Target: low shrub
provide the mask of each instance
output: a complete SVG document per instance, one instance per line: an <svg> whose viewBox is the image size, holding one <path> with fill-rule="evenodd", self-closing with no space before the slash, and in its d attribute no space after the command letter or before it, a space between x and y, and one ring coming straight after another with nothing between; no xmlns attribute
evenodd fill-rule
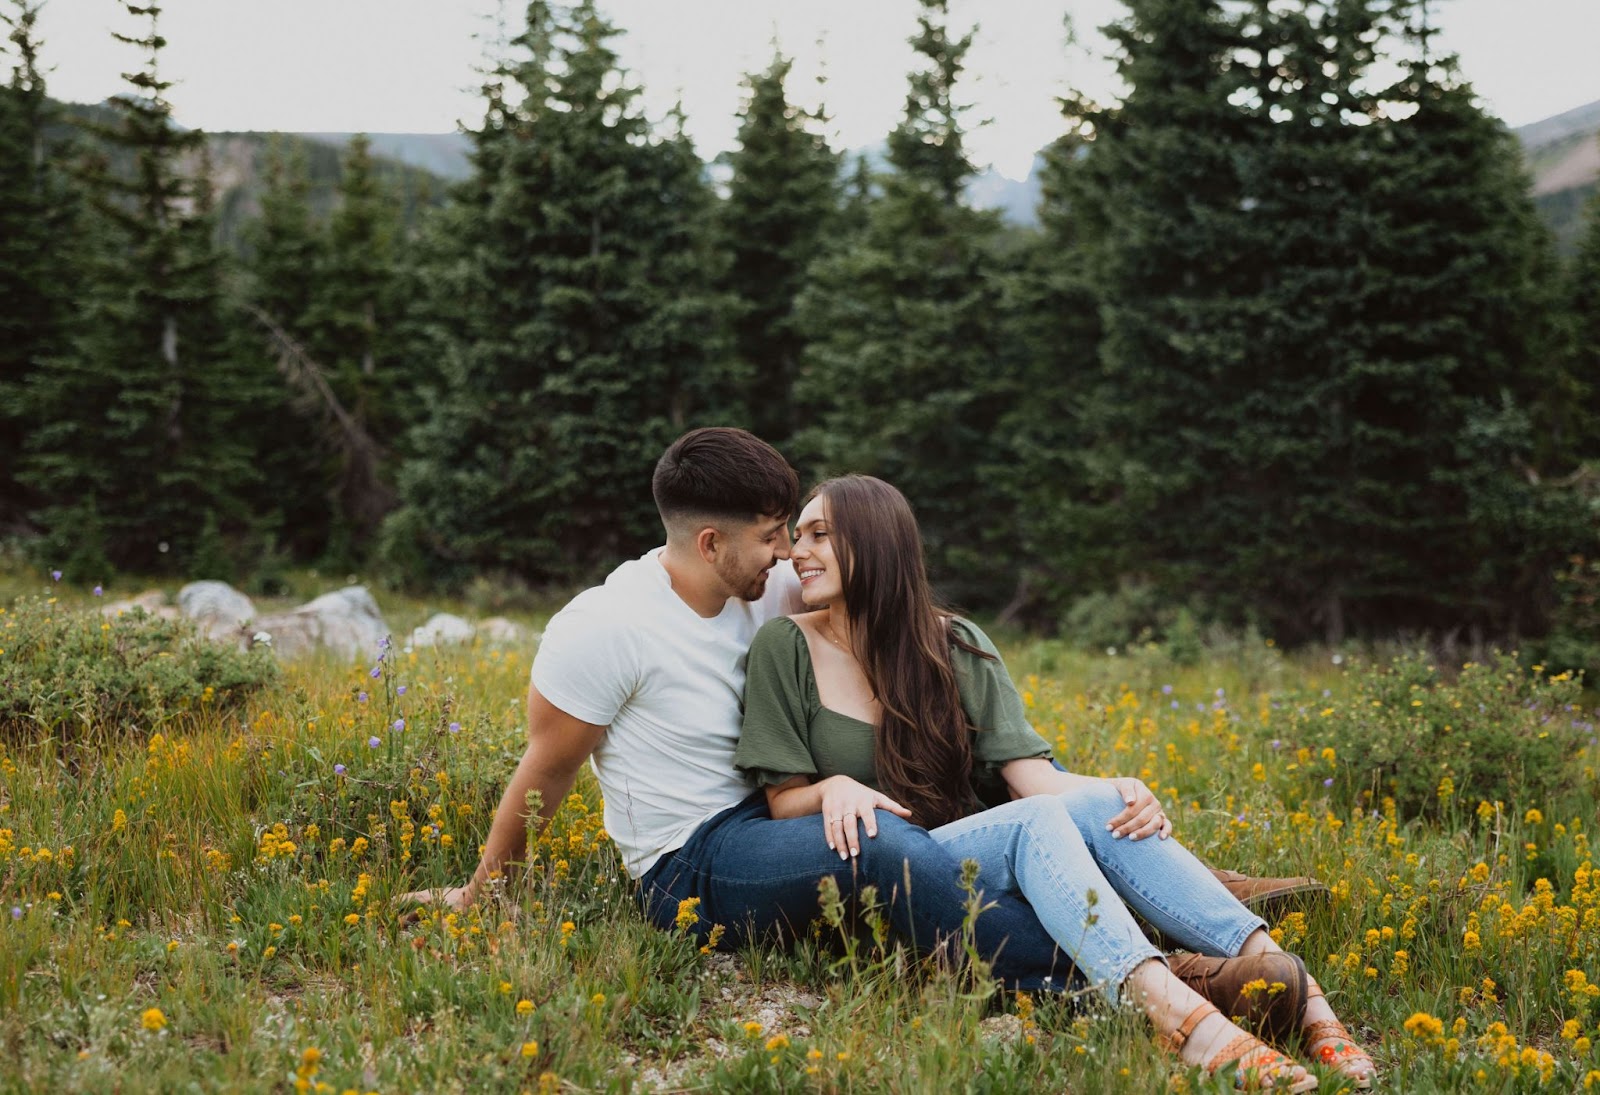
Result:
<svg viewBox="0 0 1600 1095"><path fill-rule="evenodd" d="M1302 770L1325 782L1336 799L1349 807L1374 805L1390 795L1404 817L1438 813L1455 801L1470 807L1480 801L1554 805L1575 789L1582 770L1576 759L1595 731L1579 706L1581 683L1568 672L1546 678L1542 666L1525 669L1514 656L1497 653L1489 664L1467 663L1453 681L1444 680L1429 659L1419 654L1400 655L1385 665L1353 665L1341 698L1303 708L1314 748L1302 748Z"/></svg>
<svg viewBox="0 0 1600 1095"><path fill-rule="evenodd" d="M9 739L72 738L101 733L149 732L177 713L202 707L216 711L230 710L278 677L278 665L264 649L247 652L201 639L186 621L161 619L137 609L109 619L90 609L67 607L54 597L22 597L0 612L0 733Z"/></svg>

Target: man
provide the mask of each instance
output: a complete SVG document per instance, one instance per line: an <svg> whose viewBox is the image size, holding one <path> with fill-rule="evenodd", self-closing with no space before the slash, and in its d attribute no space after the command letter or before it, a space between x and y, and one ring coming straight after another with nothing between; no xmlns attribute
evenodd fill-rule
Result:
<svg viewBox="0 0 1600 1095"><path fill-rule="evenodd" d="M799 487L795 473L777 451L741 429L692 430L669 447L654 470L653 491L667 534L667 545L617 568L603 585L583 592L549 622L533 667L528 698L529 744L501 798L475 875L464 887L404 897L463 907L524 852L529 792L537 792L541 827L568 794L584 761L592 762L604 795L606 829L617 843L648 920L670 929L683 899L698 898L701 934L721 923L730 942L800 929L818 914L818 882L830 876L848 901L873 885L897 934L925 953L957 939L967 915L967 896L959 886L960 865L922 829L884 811L866 823L877 832L848 860L828 850L814 818L775 820L732 763L741 721L745 653L758 627L773 616L799 610L798 584L787 561ZM1001 894L974 920L975 945L1004 982L1023 989L1065 988L1072 970L1024 900ZM1167 819L1144 783L1135 781L1115 830L1133 840L1156 834ZM1207 959L1184 960L1173 972L1216 982L1212 996L1271 972ZM1254 898L1304 887L1305 880L1254 880L1235 875L1230 888Z"/></svg>

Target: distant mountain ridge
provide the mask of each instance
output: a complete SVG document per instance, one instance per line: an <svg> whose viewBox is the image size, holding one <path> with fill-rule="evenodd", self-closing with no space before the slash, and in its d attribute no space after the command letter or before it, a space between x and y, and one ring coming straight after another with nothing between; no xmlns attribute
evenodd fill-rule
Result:
<svg viewBox="0 0 1600 1095"><path fill-rule="evenodd" d="M1555 234L1562 250L1570 254L1576 247L1592 197L1600 188L1600 100L1519 128L1514 131L1521 142L1533 180L1532 189L1536 206Z"/></svg>
<svg viewBox="0 0 1600 1095"><path fill-rule="evenodd" d="M1565 252L1575 247L1589 199L1600 187L1600 105L1597 101L1515 129L1531 172L1534 201ZM470 140L463 132L447 133L368 133L380 175L396 186L405 200L407 220L422 206L442 201L449 184L471 175ZM271 133L209 133L225 239L233 240L238 223L257 209L260 187L259 170ZM1036 155L1026 179L1012 179L991 168L978 173L968 185L967 194L974 207L999 210L1008 222L1022 226L1037 225L1042 155ZM317 132L278 135L286 140L304 145L313 180L312 206L320 213L331 209L339 152L354 134ZM847 164L864 155L874 169L886 166L882 143L846 153ZM70 116L106 120L106 107L62 104Z"/></svg>

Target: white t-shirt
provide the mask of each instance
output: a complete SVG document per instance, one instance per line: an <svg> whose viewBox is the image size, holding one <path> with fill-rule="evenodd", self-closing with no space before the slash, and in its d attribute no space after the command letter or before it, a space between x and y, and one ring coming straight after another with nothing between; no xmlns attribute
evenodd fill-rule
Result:
<svg viewBox="0 0 1600 1095"><path fill-rule="evenodd" d="M620 848L628 873L637 880L666 852L682 846L703 821L744 798L754 789L732 763L741 725L747 651L756 632L768 619L799 610L799 585L791 565L784 560L771 570L761 601L730 599L716 618L703 618L674 592L658 548L615 569L603 585L583 591L548 622L530 676L540 693L564 713L608 729L591 757L604 797L605 827Z"/></svg>

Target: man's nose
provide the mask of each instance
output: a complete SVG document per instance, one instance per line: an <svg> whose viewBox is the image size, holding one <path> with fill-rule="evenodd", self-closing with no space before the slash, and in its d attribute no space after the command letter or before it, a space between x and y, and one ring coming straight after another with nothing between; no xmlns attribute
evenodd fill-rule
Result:
<svg viewBox="0 0 1600 1095"><path fill-rule="evenodd" d="M780 535L775 545L774 552L777 559L790 559L794 554L796 550L796 546L790 543L787 535Z"/></svg>

